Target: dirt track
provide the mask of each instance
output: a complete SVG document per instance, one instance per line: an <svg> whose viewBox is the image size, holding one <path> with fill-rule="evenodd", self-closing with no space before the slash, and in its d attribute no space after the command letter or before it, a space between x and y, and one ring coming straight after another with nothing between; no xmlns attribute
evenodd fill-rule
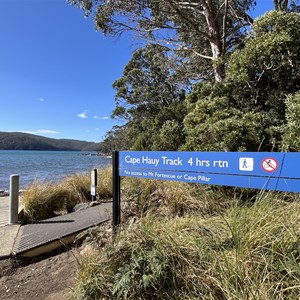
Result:
<svg viewBox="0 0 300 300"><path fill-rule="evenodd" d="M51 256L45 257L36 261L31 261L30 264L23 262L10 259L4 260L0 260L0 300L23 300L34 299L55 300L59 299L64 300L69 298L71 289L74 281L77 265L78 249L74 249L65 252L61 252Z"/></svg>

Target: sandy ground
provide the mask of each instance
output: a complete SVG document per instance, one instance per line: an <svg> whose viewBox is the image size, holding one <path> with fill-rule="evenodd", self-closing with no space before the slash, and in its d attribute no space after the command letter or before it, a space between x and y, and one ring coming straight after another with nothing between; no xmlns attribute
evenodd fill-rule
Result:
<svg viewBox="0 0 300 300"><path fill-rule="evenodd" d="M53 252L42 257L32 259L26 261L18 259L8 259L0 260L0 300L31 300L35 299L52 300L65 300L70 299L71 292L75 281L77 268L79 263L78 260L80 251L83 247L74 247ZM3 221L8 220L9 197L0 197L0 227ZM110 228L110 224L107 224L108 228Z"/></svg>
<svg viewBox="0 0 300 300"><path fill-rule="evenodd" d="M78 257L78 250L74 248L66 251L59 251L46 256L28 261L23 261L15 259L10 259L0 260L0 300L21 300L36 299L55 300L59 299L64 300L69 298L70 292L75 276L76 270L78 263L76 257ZM0 226L4 226L8 224L9 210L9 197L5 196L0 197Z"/></svg>
<svg viewBox="0 0 300 300"><path fill-rule="evenodd" d="M74 283L78 262L76 257L78 257L78 249L72 249L67 251L61 252L61 251L44 257L26 262L12 259L0 260L0 300L26 300L30 299L61 300L69 299L71 290Z"/></svg>

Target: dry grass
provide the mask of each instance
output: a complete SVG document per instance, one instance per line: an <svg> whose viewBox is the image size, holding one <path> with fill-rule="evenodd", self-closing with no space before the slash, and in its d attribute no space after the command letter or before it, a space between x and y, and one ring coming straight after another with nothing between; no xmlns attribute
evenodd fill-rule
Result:
<svg viewBox="0 0 300 300"><path fill-rule="evenodd" d="M122 182L122 201L127 201L122 213L123 222L114 240L107 238L107 231L98 233L93 229L88 236L97 240L92 247L87 247L82 254L73 295L76 300L110 299L145 300L151 299L178 300L206 299L211 300L269 300L300 299L300 207L299 196L286 195L279 193L249 193L248 197L236 191L209 188L205 186L181 183L124 178ZM33 221L62 210L66 211L76 203L85 201L90 184L88 174L85 178L78 175L59 184L35 184L24 193L25 212ZM106 169L99 175L98 192L103 197L111 197L111 169Z"/></svg>
<svg viewBox="0 0 300 300"><path fill-rule="evenodd" d="M49 218L56 215L66 213L73 207L78 203L84 202L86 198L82 190L82 184L77 188L75 184L78 180L78 175L75 175L73 183L72 178L68 178L67 180L63 182L58 184L54 183L43 183L35 182L31 185L24 191L23 198L24 213L26 220L31 222L44 219Z"/></svg>
<svg viewBox="0 0 300 300"><path fill-rule="evenodd" d="M76 204L89 201L91 200L90 189L91 182L90 179L90 175L88 174L76 174L66 178L60 182L56 183L45 183L35 182L31 185L27 187L23 194L23 204L24 208L23 219L22 217L24 223L33 222L52 217L58 214L68 213ZM111 170L109 169L99 170L97 192L100 199L111 197L112 193L111 186Z"/></svg>
<svg viewBox="0 0 300 300"><path fill-rule="evenodd" d="M193 213L200 213L204 215L212 215L219 214L236 203L236 199L224 194L224 193L219 190L212 191L212 189L204 185L190 184L182 182L162 181L146 179L130 178L128 177L123 179L122 184L122 201L126 204L124 210L125 216L130 216L134 215L141 217L150 212L154 212L159 215L166 216L182 216Z"/></svg>
<svg viewBox="0 0 300 300"><path fill-rule="evenodd" d="M139 181L134 187L137 191L129 194L140 202L131 214L140 216L136 222L129 225L123 224L114 242L108 242L105 247L97 248L97 255L83 254L83 262L80 266L74 295L75 299L167 299L254 300L267 300L300 299L300 202L290 197L288 202L283 200L282 195L272 193L258 194L255 201L248 202L244 200L232 199L232 204L220 204L219 197L212 196L209 190L198 190L192 185L189 192L188 187L172 184ZM178 203L193 196L192 206L185 206L179 205L181 213L177 211ZM132 181L123 183L123 188L132 189Z"/></svg>
<svg viewBox="0 0 300 300"><path fill-rule="evenodd" d="M98 173L97 192L98 195L100 199L112 198L112 171L111 167L107 167L109 168L101 169Z"/></svg>

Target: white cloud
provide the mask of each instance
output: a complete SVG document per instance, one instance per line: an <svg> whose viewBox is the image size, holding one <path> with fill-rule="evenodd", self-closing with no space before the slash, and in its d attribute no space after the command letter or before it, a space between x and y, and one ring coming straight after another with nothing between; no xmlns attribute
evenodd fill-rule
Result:
<svg viewBox="0 0 300 300"><path fill-rule="evenodd" d="M86 111L83 112L77 115L78 117L83 119L88 118L87 113Z"/></svg>
<svg viewBox="0 0 300 300"><path fill-rule="evenodd" d="M98 131L101 129L99 128L94 129L97 131Z"/></svg>
<svg viewBox="0 0 300 300"><path fill-rule="evenodd" d="M111 118L109 117L104 117L94 116L93 118L97 120L107 120Z"/></svg>
<svg viewBox="0 0 300 300"><path fill-rule="evenodd" d="M60 132L53 130L37 130L37 133L48 134L59 134Z"/></svg>
<svg viewBox="0 0 300 300"><path fill-rule="evenodd" d="M53 130L37 130L35 131L19 131L21 132L31 134L59 134L60 132Z"/></svg>
<svg viewBox="0 0 300 300"><path fill-rule="evenodd" d="M19 131L22 133L35 134L37 133L34 131Z"/></svg>
<svg viewBox="0 0 300 300"><path fill-rule="evenodd" d="M44 100L44 98L40 98L39 101L43 102Z"/></svg>

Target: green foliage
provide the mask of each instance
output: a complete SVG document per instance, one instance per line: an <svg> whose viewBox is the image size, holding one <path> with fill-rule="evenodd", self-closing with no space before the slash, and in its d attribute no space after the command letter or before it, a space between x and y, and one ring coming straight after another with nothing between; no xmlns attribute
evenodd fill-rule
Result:
<svg viewBox="0 0 300 300"><path fill-rule="evenodd" d="M286 118L287 122L285 126L283 126L283 145L282 147L284 151L300 151L300 135L299 137L300 129L300 94L299 92L293 95L288 95L286 99Z"/></svg>
<svg viewBox="0 0 300 300"><path fill-rule="evenodd" d="M160 294L164 294L163 290L172 284L172 276L168 266L168 262L165 258L163 253L153 246L153 242L150 240L145 242L143 246L136 245L130 249L123 249L131 252L127 253L128 259L126 263L119 267L118 272L115 278L116 282L114 286L113 293L117 299L125 299L130 295L131 298L139 298L148 299L153 297L158 298Z"/></svg>
<svg viewBox="0 0 300 300"><path fill-rule="evenodd" d="M157 148L166 150L170 151L173 150L178 150L178 148L182 145L184 138L183 126L180 124L175 120L167 120L163 125L160 131L159 136L159 144Z"/></svg>
<svg viewBox="0 0 300 300"><path fill-rule="evenodd" d="M259 18L254 23L252 37L248 38L243 49L235 51L230 58L228 72L228 80L237 81L243 83L246 88L251 88L256 95L255 98L257 105L261 105L263 110L270 110L276 120L280 122L284 120L284 104L285 94L290 93L294 93L300 89L300 38L300 16L296 13L289 13L272 11Z"/></svg>
<svg viewBox="0 0 300 300"><path fill-rule="evenodd" d="M184 120L186 142L182 149L191 150L244 151L272 151L282 149L282 135L284 135L284 149L295 149L298 140L295 136L297 120L297 109L291 101L285 101L287 93L296 93L300 88L300 15L293 13L277 12L273 11L256 20L253 26L253 36L248 38L243 49L234 51L229 62L227 82L212 86L202 83L194 86L193 92L187 97L188 107L188 113ZM287 107L288 112L284 113Z"/></svg>
<svg viewBox="0 0 300 300"><path fill-rule="evenodd" d="M185 93L180 84L176 80L172 71L168 68L170 59L166 48L158 45L150 45L135 51L131 59L124 69L123 76L119 79L113 85L117 92L116 97L116 107L112 115L117 118L125 119L127 122L123 129L122 134L123 140L127 141L127 144L123 143L123 147L138 150L149 150L153 149L172 150L177 150L184 140L184 136L181 124L185 114L185 110L184 101ZM176 137L174 132L172 141L166 140L166 135L173 129L180 135Z"/></svg>
<svg viewBox="0 0 300 300"><path fill-rule="evenodd" d="M232 204L209 215L204 215L195 210L190 214L174 217L174 214L162 216L153 211L145 215L135 223L123 224L113 242L106 244L102 249L85 251L82 258L75 288L76 300L104 299L154 299L199 299L222 300L231 299L254 300L259 299L272 300L297 299L300 292L299 284L300 276L300 245L299 241L300 227L300 206L298 198L294 196L295 201L283 202L281 194L271 193L259 193L254 203L248 202L244 203L232 198ZM202 210L202 197L209 197L209 190L198 190L197 193L190 192L197 200ZM152 188L144 196L151 202L151 195L156 194L153 182ZM126 210L129 215L134 213L128 206ZM193 191L195 185L188 185ZM125 182L127 190L129 182ZM138 180L137 186L143 181ZM177 185L171 185L172 190Z"/></svg>
<svg viewBox="0 0 300 300"><path fill-rule="evenodd" d="M131 59L124 69L122 77L114 82L113 86L116 91L116 108L113 113L113 116L128 119L138 119L140 122L143 118L150 117L159 112L162 107L167 106L180 99L182 91L179 85L174 82L172 71L168 68L170 59L168 55L168 49L164 47L156 45L150 45L135 51Z"/></svg>
<svg viewBox="0 0 300 300"><path fill-rule="evenodd" d="M139 134L134 143L131 149L137 151L142 151L147 150L151 147L147 141L151 141L147 139L145 134L141 133L142 134Z"/></svg>
<svg viewBox="0 0 300 300"><path fill-rule="evenodd" d="M186 134L186 143L183 148L187 150L200 151L243 151L245 150L254 151L258 150L263 140L264 120L264 115L254 110L247 111L246 109L242 110L233 98L228 96L218 96L220 92L226 95L226 86L222 89L220 85L217 90L214 88L209 90L207 87L197 89L186 99L190 101L189 108L189 112L185 118L184 122ZM232 94L231 90L228 94Z"/></svg>
<svg viewBox="0 0 300 300"><path fill-rule="evenodd" d="M105 138L100 144L99 142L99 151L104 154L111 155L112 151L115 150L125 150L129 148L131 145L129 140L128 142L127 133L127 128L124 126L114 126L111 130L106 133Z"/></svg>
<svg viewBox="0 0 300 300"><path fill-rule="evenodd" d="M252 103L252 107L259 112L264 121L262 124L264 128L264 138L267 145L262 148L271 151L269 150L292 149L296 149L297 139L292 132L296 130L295 123L295 116L291 116L296 107L292 104L293 100L286 101L286 94L295 94L300 88L300 16L296 13L288 13L280 11L272 11L259 18L254 22L252 35L247 40L243 49L235 51L230 58L228 70L228 79L234 85L238 85L241 89L249 91L250 98L244 100Z"/></svg>

